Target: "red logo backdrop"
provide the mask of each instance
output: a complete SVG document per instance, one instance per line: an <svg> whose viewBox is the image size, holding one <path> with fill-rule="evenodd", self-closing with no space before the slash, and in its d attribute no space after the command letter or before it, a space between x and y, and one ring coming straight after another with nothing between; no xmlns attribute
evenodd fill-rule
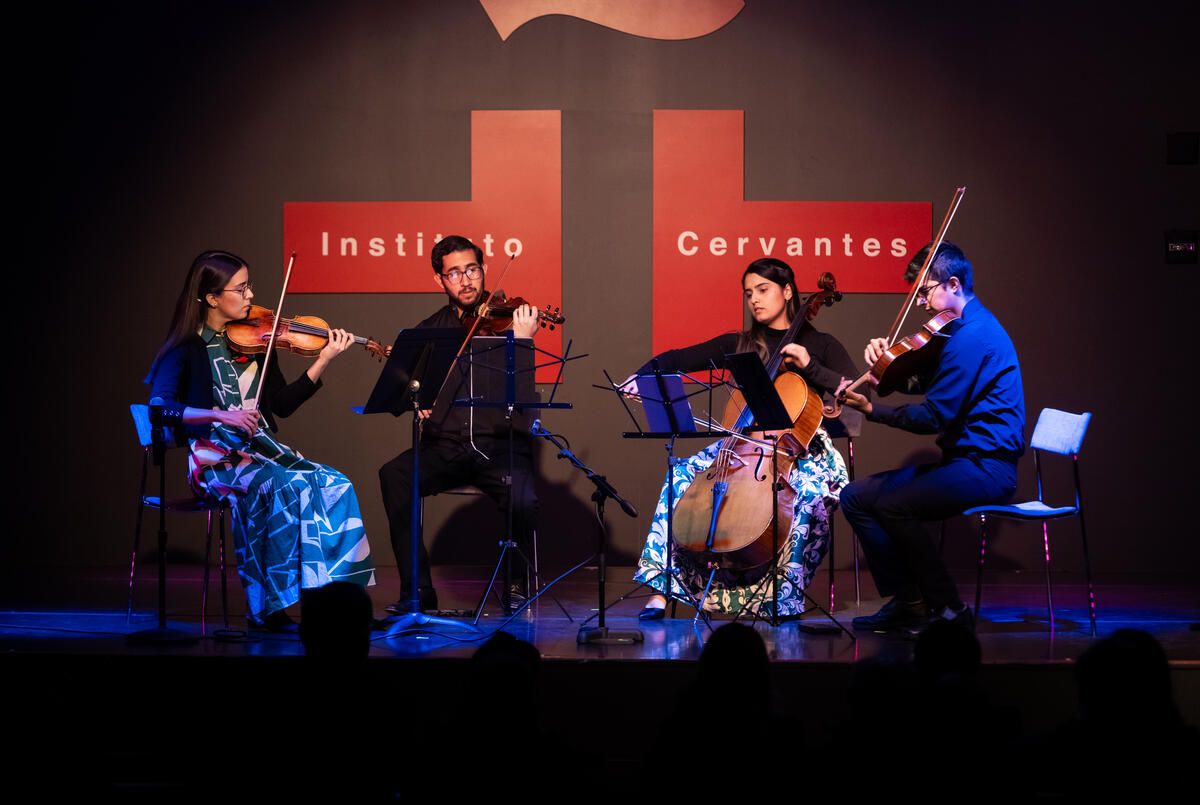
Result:
<svg viewBox="0 0 1200 805"><path fill-rule="evenodd" d="M495 291L497 278L511 255L517 255L502 284L510 295L525 295L540 306L562 304L562 266L561 114L557 111L472 111L471 192L469 201L291 202L284 204L284 254L298 253L290 289L299 293L436 293L429 252L442 235L464 234L484 249L489 271L487 287ZM562 328L540 333L537 344L552 352L562 351ZM553 371L539 370L539 382L553 381Z"/></svg>
<svg viewBox="0 0 1200 805"><path fill-rule="evenodd" d="M743 314L737 282L746 265L762 256L780 257L795 270L800 292L814 291L821 271L834 272L840 290L852 292L906 292L901 270L909 257L930 239L932 206L929 202L891 202L747 201L744 190L744 116L742 111L655 110L654 114L653 171L653 293L652 352L657 353L743 327Z"/></svg>

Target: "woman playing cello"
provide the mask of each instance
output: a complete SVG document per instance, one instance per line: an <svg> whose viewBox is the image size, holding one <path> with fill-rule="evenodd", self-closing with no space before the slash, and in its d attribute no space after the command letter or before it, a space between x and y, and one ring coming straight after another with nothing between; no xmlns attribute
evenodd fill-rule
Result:
<svg viewBox="0 0 1200 805"><path fill-rule="evenodd" d="M342 330L330 330L328 343L299 378L288 385L272 359L264 382L262 377L263 355L246 356L232 350L225 334L227 324L246 318L254 295L246 262L225 251L207 251L196 257L185 280L168 333L154 360L146 381L152 386L151 396L163 399L166 413L184 424L190 449L189 480L198 492L229 501L240 574L246 595L250 626L281 632L295 627L284 609L299 600L301 590L339 580L373 584L373 567L354 488L343 473L307 459L276 439L274 415L287 417L320 388L320 377L331 360L351 346L355 337Z"/></svg>
<svg viewBox="0 0 1200 805"><path fill-rule="evenodd" d="M787 481L796 493L791 524L781 544L780 567L785 572L779 591L780 617L799 615L803 610L803 592L826 551L830 513L848 476L841 458L824 430L818 430L806 455L797 460ZM741 276L744 299L753 321L749 330L739 333L727 333L699 344L655 356L663 372L696 372L708 369L711 363L723 368L726 354L754 351L764 360L777 348L795 318L805 316L791 267L776 258L762 258L751 263ZM833 393L843 376L855 376L857 369L839 341L804 322L790 343L782 347L787 370L798 373L818 394ZM744 610L766 612L772 596L762 589L764 571L718 570L702 606L708 611L735 614ZM667 489L664 484L635 577L636 581L648 583L661 594L653 595L639 617L645 621L664 617L667 587L663 567L666 560ZM683 600L699 598L706 586L709 573L688 554L673 551L673 563L676 575L670 592ZM713 464L722 442L716 442L672 469L673 498L677 503L696 477ZM636 391L633 375L621 387L626 392ZM636 374L648 373L653 362L648 362Z"/></svg>

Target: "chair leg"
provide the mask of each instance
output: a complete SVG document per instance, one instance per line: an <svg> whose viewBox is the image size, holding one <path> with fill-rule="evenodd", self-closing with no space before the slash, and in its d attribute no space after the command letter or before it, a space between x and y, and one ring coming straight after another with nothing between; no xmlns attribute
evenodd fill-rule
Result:
<svg viewBox="0 0 1200 805"><path fill-rule="evenodd" d="M832 612L836 610L835 587L835 524L831 516L829 522L828 574L829 580L829 611Z"/></svg>
<svg viewBox="0 0 1200 805"><path fill-rule="evenodd" d="M222 619L223 627L227 632L229 629L228 604L228 588L226 574L226 550L225 513L226 507L223 502L218 511L218 539L219 561L222 608Z"/></svg>
<svg viewBox="0 0 1200 805"><path fill-rule="evenodd" d="M206 522L207 522L202 585L201 620L201 635L206 634L206 620L210 567L210 561L213 526L213 509L209 508L206 513Z"/></svg>
<svg viewBox="0 0 1200 805"><path fill-rule="evenodd" d="M1046 595L1050 626L1052 630L1055 628L1055 621L1052 597L1050 566L1050 553L1048 537L1048 521L1042 520L1043 530L1045 567Z"/></svg>
<svg viewBox="0 0 1200 805"><path fill-rule="evenodd" d="M1084 517L1082 507L1080 507L1078 515L1080 524L1085 567L1085 573L1088 590L1088 600L1091 636L1096 638L1097 632L1097 610L1092 576L1090 566L1090 562Z"/></svg>
<svg viewBox="0 0 1200 805"><path fill-rule="evenodd" d="M859 544L857 534L851 529L852 536L854 577L856 607L861 606L860 569ZM847 459L848 481L852 483L855 479L855 465L854 442L853 437L847 437Z"/></svg>
<svg viewBox="0 0 1200 805"><path fill-rule="evenodd" d="M980 540L974 612L977 622L980 616L981 596L984 566L986 557L987 539L987 535L986 514L980 514L981 533Z"/></svg>
<svg viewBox="0 0 1200 805"><path fill-rule="evenodd" d="M127 598L127 614L126 623L130 624L133 606L137 558L140 548L140 538L143 524L145 495L147 479L149 454L144 450L138 500L138 510L136 516L135 532L131 554Z"/></svg>
<svg viewBox="0 0 1200 805"><path fill-rule="evenodd" d="M854 586L855 590L855 601L856 607L861 606L861 596L859 542L855 533L852 540L853 551Z"/></svg>

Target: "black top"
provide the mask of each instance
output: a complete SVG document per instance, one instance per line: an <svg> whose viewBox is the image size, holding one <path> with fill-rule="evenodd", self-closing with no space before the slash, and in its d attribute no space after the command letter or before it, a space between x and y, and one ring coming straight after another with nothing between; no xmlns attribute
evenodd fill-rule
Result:
<svg viewBox="0 0 1200 805"><path fill-rule="evenodd" d="M165 354L153 369L147 381L151 386L150 399L158 397L163 399L167 417L181 417L185 407L211 410L214 406L212 371L205 341L198 335L190 337ZM274 416L288 417L321 387L321 381L313 382L306 372L290 384L286 383L276 360L271 360L258 408L271 431L278 431ZM210 425L186 426L186 435L194 438L205 438L208 434ZM251 356L261 366L264 355L260 354ZM177 440L182 443L187 441L177 432Z"/></svg>
<svg viewBox="0 0 1200 805"><path fill-rule="evenodd" d="M808 349L811 359L807 367L801 369L786 363L785 368L798 374L816 391L823 396L832 395L842 378L855 379L860 373L841 343L832 335L818 331L807 321L800 328L793 341ZM662 372L700 372L710 367L710 362L718 368L726 368L725 354L737 353L738 333L726 333L696 345L668 351L656 356ZM770 351L775 352L787 329L769 329L765 330L765 340ZM638 374L652 373L652 362L648 361L638 370Z"/></svg>
<svg viewBox="0 0 1200 805"><path fill-rule="evenodd" d="M471 439L508 438L509 424L502 409L489 407L452 406L453 400L469 398L469 363L461 357L455 368L451 370L457 377L446 382L423 429L426 436L464 441ZM468 330L453 305L447 304L418 324L416 328L459 328L466 339ZM528 437L528 417L519 411L513 414L512 424L516 438ZM518 350L518 360L522 366L526 365L528 350Z"/></svg>

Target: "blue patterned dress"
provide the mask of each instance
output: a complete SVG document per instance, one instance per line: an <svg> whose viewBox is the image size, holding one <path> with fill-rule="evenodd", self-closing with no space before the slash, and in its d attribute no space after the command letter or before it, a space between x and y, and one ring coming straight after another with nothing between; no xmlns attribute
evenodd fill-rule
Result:
<svg viewBox="0 0 1200 805"><path fill-rule="evenodd" d="M808 456L795 463L788 482L796 493L791 527L780 548L780 565L783 575L779 588L780 616L798 615L804 611L803 591L807 588L828 547L829 519L837 504L838 494L848 479L843 460L824 430L818 430L812 442ZM719 570L702 605L705 610L718 613L737 614L743 612L768 614L773 595L764 567L756 571L736 572ZM667 489L664 483L634 581L647 582L659 593L666 593L666 576L662 572L666 561ZM671 595L682 600L700 598L708 578L708 571L688 555L675 550L671 556L677 573ZM713 463L720 445L720 440L673 468L674 499L676 503L698 474Z"/></svg>
<svg viewBox="0 0 1200 805"><path fill-rule="evenodd" d="M257 621L298 601L301 588L316 588L332 581L349 581L364 585L374 584L373 565L355 491L348 478L338 471L309 460L277 440L264 421L249 442L243 431L214 422L207 437L190 439L189 479L197 490L230 501L238 570L246 592L249 614ZM222 334L205 327L201 333L211 365L215 408L238 411L259 392L259 362L232 355Z"/></svg>

